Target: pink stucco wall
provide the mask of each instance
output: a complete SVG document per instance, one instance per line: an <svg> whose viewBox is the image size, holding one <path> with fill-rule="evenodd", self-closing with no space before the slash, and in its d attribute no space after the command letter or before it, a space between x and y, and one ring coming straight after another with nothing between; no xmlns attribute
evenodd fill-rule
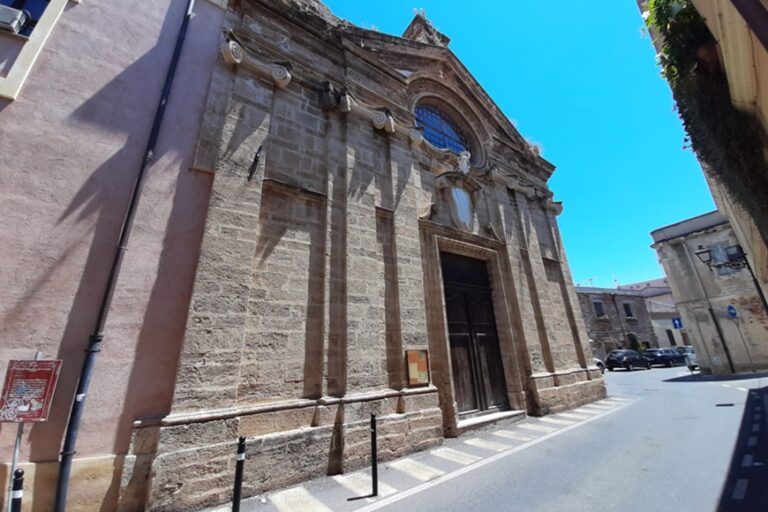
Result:
<svg viewBox="0 0 768 512"><path fill-rule="evenodd" d="M0 354L0 376L4 376L8 359L31 357L36 349L64 361L50 422L26 429L22 459L36 462L56 460L84 354L107 277L122 222L187 0L103 0L68 4L16 101L0 100ZM211 69L215 62L223 11L206 0L198 0L160 137L156 161L151 167L107 326L103 351L99 355L78 443L78 457L127 451L131 425L135 418L168 412L211 185L211 176L189 171L204 106ZM9 460L16 428L10 424L0 424L0 462Z"/></svg>

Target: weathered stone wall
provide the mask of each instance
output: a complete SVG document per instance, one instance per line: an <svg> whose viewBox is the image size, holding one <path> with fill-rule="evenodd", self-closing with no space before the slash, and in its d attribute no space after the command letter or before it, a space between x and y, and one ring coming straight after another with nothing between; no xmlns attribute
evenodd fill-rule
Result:
<svg viewBox="0 0 768 512"><path fill-rule="evenodd" d="M638 294L626 293L610 289L601 290L597 289L580 289L577 293L581 312L585 322L588 334L594 345L598 357L604 358L606 353L615 348L630 348L629 335L634 334L641 346L645 343L653 347L659 346L655 329L644 298ZM598 317L593 304L595 301L602 302L604 315ZM628 317L624 309L624 304L629 304L633 313L633 317Z"/></svg>
<svg viewBox="0 0 768 512"><path fill-rule="evenodd" d="M768 346L765 342L768 331L768 319L748 269L709 268L698 259L694 252L701 246L711 249L714 263L722 263L725 256L722 249L738 243L731 227L726 223L670 240L655 244L661 263L668 278L687 333L697 353L698 362L704 372L719 374L757 370L768 368ZM732 319L728 314L728 306L734 306L737 312L737 319Z"/></svg>
<svg viewBox="0 0 768 512"><path fill-rule="evenodd" d="M247 55L238 65L219 62L213 76L196 165L216 173L171 415L137 426L134 447L155 447L130 454L137 465L154 448L148 510L189 510L226 501L234 465L232 455L238 435L247 436L249 461L245 493L251 495L319 475L347 471L368 463L368 415L378 414L382 460L428 447L461 430L453 391L439 252L448 251L485 260L491 282L493 306L510 408L541 415L605 395L599 373L591 366L583 323L574 312L576 301L554 215L560 212L545 184L554 168L535 154L453 56L442 48L343 25L327 14L275 0L253 0L231 7L226 23ZM450 111L470 125L477 154L466 168L458 155L432 147L414 131L413 107L423 98L444 101ZM431 385L408 388L405 359L406 349L429 349ZM472 221L466 229L457 228L449 190L460 185L471 195ZM277 81L272 70L290 61L290 81Z"/></svg>

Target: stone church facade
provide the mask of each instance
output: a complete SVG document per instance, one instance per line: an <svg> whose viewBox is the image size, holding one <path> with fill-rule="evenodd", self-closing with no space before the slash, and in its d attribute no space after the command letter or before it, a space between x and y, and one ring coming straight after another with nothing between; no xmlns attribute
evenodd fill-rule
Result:
<svg viewBox="0 0 768 512"><path fill-rule="evenodd" d="M449 39L418 14L400 38L356 27L333 16L321 3L310 0L197 0L151 163L87 397L73 465L67 511L196 510L230 501L237 437L248 438L244 495L253 495L316 476L346 472L369 463L369 415L378 416L380 458L387 459L434 445L469 428L502 418L547 414L603 397L606 390L592 359L556 220L561 207L546 184L555 169L522 137L448 47ZM0 304L0 369L37 351L63 362L49 421L26 428L21 448L27 506L51 511L63 440L84 357L131 194L188 0L85 1L51 0L27 39L0 32L0 52L18 52L0 71L0 212L7 221L0 233L0 282L6 294ZM0 477L7 477L16 429L0 428Z"/></svg>
<svg viewBox="0 0 768 512"><path fill-rule="evenodd" d="M228 501L233 441L239 434L248 437L247 493L255 494L310 477L354 469L367 463L370 413L378 415L381 458L390 458L431 446L477 422L526 413L543 415L605 396L603 384L594 366L555 217L561 211L546 183L555 168L537 154L447 47L448 39L418 14L401 38L355 27L334 17L323 6L311 3L291 8L268 2L237 2L228 14L221 59L212 79L194 168L215 175L171 412L159 422L136 422L134 446L153 446L149 453L135 453L138 467L143 456L153 458L149 497L151 510L177 510ZM405 350L427 350L431 376L428 385L409 387Z"/></svg>

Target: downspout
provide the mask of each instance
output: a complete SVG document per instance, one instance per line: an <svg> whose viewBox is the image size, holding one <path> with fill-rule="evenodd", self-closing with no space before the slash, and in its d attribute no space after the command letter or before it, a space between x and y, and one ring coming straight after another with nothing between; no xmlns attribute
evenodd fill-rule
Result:
<svg viewBox="0 0 768 512"><path fill-rule="evenodd" d="M56 487L56 494L53 511L58 512L65 511L72 462L86 399L97 355L101 349L101 344L105 335L104 330L131 231L146 177L146 173L155 156L156 145L190 20L194 15L193 11L195 0L189 0L177 37L174 50L167 73L139 171L135 181L129 205L122 225L109 276L102 298L93 332L89 337L88 346L79 379L65 435Z"/></svg>
<svg viewBox="0 0 768 512"><path fill-rule="evenodd" d="M629 339L627 337L623 324L620 312L617 303L615 295L611 294L611 298L616 312L621 332L625 342L629 343Z"/></svg>

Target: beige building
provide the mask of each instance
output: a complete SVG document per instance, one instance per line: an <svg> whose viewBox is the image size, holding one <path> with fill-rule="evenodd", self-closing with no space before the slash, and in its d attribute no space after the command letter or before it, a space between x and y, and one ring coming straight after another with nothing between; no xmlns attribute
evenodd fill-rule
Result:
<svg viewBox="0 0 768 512"><path fill-rule="evenodd" d="M654 246L667 276L685 328L698 356L698 360L703 372L719 374L768 369L768 316L753 278L734 249L739 242L726 217L718 212L713 212L652 231Z"/></svg>
<svg viewBox="0 0 768 512"><path fill-rule="evenodd" d="M336 18L320 2L284 0L198 1L168 111L136 220L132 245L120 276L85 411L73 471L69 510L195 510L229 501L237 436L247 436L246 496L318 476L346 471L368 464L369 414L378 415L382 460L432 446L471 427L501 418L546 414L604 397L605 387L595 367L556 220L561 208L546 184L555 169L523 138L448 47L448 39L419 14L400 37L360 28ZM0 246L4 292L0 360L27 356L33 346L65 361L50 423L35 426L23 441L22 462L29 475L27 500L48 511L59 451L91 326L97 312L124 212L186 1L143 2L128 9L118 1L67 3L50 1L58 26L43 39L31 37L40 57L0 109L0 143L4 151L0 205L7 223ZM0 452L6 469L14 433L3 428ZM143 34L141 45L112 35Z"/></svg>
<svg viewBox="0 0 768 512"><path fill-rule="evenodd" d="M656 336L658 347L664 347L690 345L686 329L676 325L676 320L680 315L676 307L672 291L666 278L660 278L652 280L639 282L626 285L619 285L617 289L637 291L643 298Z"/></svg>
<svg viewBox="0 0 768 512"><path fill-rule="evenodd" d="M765 0L685 0L692 4L701 16L715 41L716 56L708 58L711 64L717 70L718 81L723 75L727 83L727 91L734 107L754 119L762 134L756 138L764 142L752 150L758 153L768 154L765 135L768 131L768 71L768 8ZM734 234L749 260L764 294L768 293L768 221L765 211L765 193L768 177L753 177L753 181L761 183L762 188L755 187L751 191L752 201L761 205L762 217L759 227L754 219L734 198L727 185L702 161L702 167L718 210L729 219ZM659 50L664 42L656 27L648 26L653 44ZM649 0L636 0L644 17L648 20ZM742 176L730 178L735 181L746 182ZM705 49L701 49L700 56L706 55ZM749 195L750 189L741 193Z"/></svg>

